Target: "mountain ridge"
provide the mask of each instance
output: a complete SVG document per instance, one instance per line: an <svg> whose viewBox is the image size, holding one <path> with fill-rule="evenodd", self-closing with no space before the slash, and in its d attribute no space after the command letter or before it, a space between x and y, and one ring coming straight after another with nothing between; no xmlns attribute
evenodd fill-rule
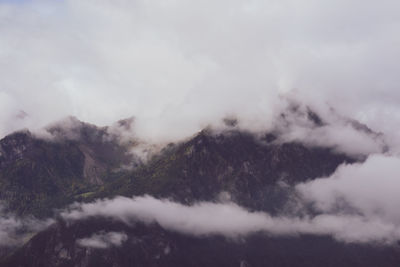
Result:
<svg viewBox="0 0 400 267"><path fill-rule="evenodd" d="M52 216L54 209L62 209L74 202L87 202L119 196L133 197L148 194L158 198L167 198L176 202L191 205L201 201L217 202L227 199L251 211L263 211L273 215L280 216L291 209L291 201L296 201L295 185L332 174L340 165L360 162L365 159L340 152L330 147L314 146L296 141L282 141L277 131L254 133L238 127L239 122L231 118L224 129L215 130L209 127L182 141L165 145L159 152L153 154L147 159L139 159L130 149L142 141L133 139L118 140L119 128L114 133L106 127L98 127L71 119L72 127L64 131L62 127L52 126L48 132L53 134L53 139L38 138L26 131L12 134L0 140L0 198L8 204L8 210L12 210L19 215ZM389 266L394 262L399 262L397 248L384 248L382 254L367 245L355 245L353 252L346 254L343 249L348 245L342 245L328 237L315 237L304 235L297 237L277 237L252 235L241 244L217 237L187 237L169 231L156 224L127 226L119 224L112 220L97 218L70 224L59 217L51 227L35 235L23 246L10 253L5 251L2 266L106 266L115 260L115 266L129 266L128 262L133 260L146 266L168 266L186 262L186 266L199 266L206 263L210 266L258 266L271 260L277 266L288 266L299 261L304 261L302 266L317 266L330 263L322 258L309 258L296 254L296 245L306 244L302 251L307 254L320 245L323 256L328 254L331 247L343 261L332 261L333 266L340 263L344 266L364 266L366 259L371 259L371 264L386 255L392 257L383 262ZM99 235L112 231L128 232L127 238L129 242L121 246L122 251L136 248L140 250L134 258L121 256L118 246L104 249L81 249L78 240L93 235ZM193 256L192 260L176 253L171 260L158 262L154 257L158 256L157 240L166 244L176 242L178 250ZM326 123L315 113L300 113L315 127L323 127ZM275 241L281 248L290 247L288 259L284 259L281 251L272 248ZM235 250L244 257L225 260L229 250ZM119 121L117 126L130 131L133 121ZM270 247L271 253L264 257L258 245ZM357 253L372 253L371 257L363 256L354 262ZM216 252L211 252L208 248L214 242L218 243ZM144 250L133 243L137 241L148 248ZM211 253L213 257L205 261L200 260ZM116 257L125 258L121 263ZM201 249L202 253L196 253L195 249ZM31 257L37 258L29 264ZM249 253L255 257L243 256ZM273 260L274 255L278 257L278 261Z"/></svg>

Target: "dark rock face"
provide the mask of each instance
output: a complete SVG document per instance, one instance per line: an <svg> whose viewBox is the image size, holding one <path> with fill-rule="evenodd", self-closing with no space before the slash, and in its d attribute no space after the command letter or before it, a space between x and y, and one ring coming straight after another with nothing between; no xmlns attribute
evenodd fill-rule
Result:
<svg viewBox="0 0 400 267"><path fill-rule="evenodd" d="M259 233L244 238L230 239L220 236L195 237L167 231L155 224L149 225L137 224L130 226L100 218L96 218L69 225L61 222L35 236L31 241L3 262L0 266L9 267L77 266L86 267L117 266L236 266L288 266L342 266L361 266L365 267L388 266L399 266L400 262L399 248L337 243L329 237L323 236L274 237ZM127 239L119 246L111 246L107 248L97 248L85 247L78 244L77 240L88 237L102 231L122 232L127 235Z"/></svg>

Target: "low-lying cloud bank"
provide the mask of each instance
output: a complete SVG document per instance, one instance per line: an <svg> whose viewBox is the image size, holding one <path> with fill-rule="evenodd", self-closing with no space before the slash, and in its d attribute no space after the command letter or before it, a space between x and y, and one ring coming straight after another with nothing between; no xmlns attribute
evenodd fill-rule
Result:
<svg viewBox="0 0 400 267"><path fill-rule="evenodd" d="M121 246L128 238L127 234L123 232L98 232L100 233L96 233L91 236L87 238L83 238L76 241L78 245L85 247L92 248L98 248L103 249L108 248L112 246Z"/></svg>
<svg viewBox="0 0 400 267"><path fill-rule="evenodd" d="M119 220L129 225L138 221L150 224L155 222L165 229L196 236L200 236L217 234L232 237L242 236L261 231L273 235L288 235L292 236L300 234L332 235L336 240L347 242L368 242L391 243L396 242L400 237L400 226L378 218L369 218L359 215L324 214L312 217L272 217L264 212L251 212L233 203L222 203L202 202L189 206L177 203L167 199L157 199L150 196L143 196L134 198L118 197L111 199L97 200L96 202L83 204L75 204L62 213L62 217L69 221L79 220L91 217L100 216Z"/></svg>

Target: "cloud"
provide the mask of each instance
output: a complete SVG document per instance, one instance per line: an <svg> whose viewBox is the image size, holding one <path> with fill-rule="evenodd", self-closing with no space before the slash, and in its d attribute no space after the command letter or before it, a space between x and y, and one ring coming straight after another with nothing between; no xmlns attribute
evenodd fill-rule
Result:
<svg viewBox="0 0 400 267"><path fill-rule="evenodd" d="M273 235L287 235L291 236L301 234L331 235L338 240L346 242L369 242L392 243L397 241L400 237L400 229L399 225L392 224L378 218L369 219L358 215L346 215L324 214L313 217L308 216L300 217L281 216L273 217L264 212L251 212L231 202L222 203L202 202L189 206L163 199L157 199L150 196L145 196L133 198L119 197L111 199L98 200L92 203L74 204L69 209L62 212L61 216L68 221L82 220L86 218L99 216L118 220L130 225L137 221L148 223L157 223L163 228L185 234L197 236L212 235L216 234L234 238L261 231Z"/></svg>
<svg viewBox="0 0 400 267"><path fill-rule="evenodd" d="M285 99L287 103L282 112L274 121L273 131L277 132L279 140L286 142L301 142L311 146L329 147L338 152L345 153L352 156L363 156L375 153L382 153L388 149L385 138L381 133L375 132L366 126L354 120L341 116L333 109L329 110L313 107L312 109L303 103L299 102L296 97L289 94Z"/></svg>
<svg viewBox="0 0 400 267"><path fill-rule="evenodd" d="M400 216L397 205L400 201L399 191L400 185L400 158L388 155L371 155L364 163L360 163L340 166L336 172L329 177L317 179L297 186L297 189L305 200L312 204L318 211L326 213L339 212L343 213L356 211L367 218L378 218L396 225L400 225Z"/></svg>
<svg viewBox="0 0 400 267"><path fill-rule="evenodd" d="M40 231L52 224L55 221L51 219L43 220L39 220L35 218L20 218L15 216L11 213L5 212L4 207L0 206L0 246L15 246L23 244L32 234Z"/></svg>
<svg viewBox="0 0 400 267"><path fill-rule="evenodd" d="M38 0L34 1L4 1L0 3L0 69L2 76L0 83L0 136L22 127L37 128L68 115L96 124L107 125L122 118L136 116L136 130L141 137L170 139L186 137L210 123L215 123L226 115L237 114L242 124L250 128L268 128L280 94L289 92L295 87L307 101L323 107L329 104L345 115L362 121L388 134L398 135L400 122L397 59L399 51L398 18L399 1L390 0L382 2L353 0L347 1L309 1L303 4L293 0L211 1L111 1L69 0L59 1ZM28 116L17 118L22 109ZM388 124L387 114L391 114Z"/></svg>
<svg viewBox="0 0 400 267"><path fill-rule="evenodd" d="M379 153L383 152L385 145L383 138L373 138L368 134L357 130L348 125L339 124L337 125L332 124L315 128L299 127L293 124L288 131L284 133L280 138L285 141L298 141L313 146L329 147L333 148L338 152L342 152L351 155L368 155L374 153Z"/></svg>
<svg viewBox="0 0 400 267"><path fill-rule="evenodd" d="M128 238L129 237L125 234L127 233L119 232L100 232L92 235L91 237L79 239L76 241L78 245L85 247L94 248L98 248L103 249L108 248L111 246L121 246L123 242L125 242Z"/></svg>

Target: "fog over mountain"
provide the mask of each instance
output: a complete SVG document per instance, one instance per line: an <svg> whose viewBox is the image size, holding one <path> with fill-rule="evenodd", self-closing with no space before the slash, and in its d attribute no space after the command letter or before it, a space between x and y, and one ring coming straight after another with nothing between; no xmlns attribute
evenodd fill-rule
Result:
<svg viewBox="0 0 400 267"><path fill-rule="evenodd" d="M35 251L37 247L53 246L54 236L74 236L74 240L62 239L61 258L83 263L81 251L125 249L142 242L154 249L154 239L186 249L181 236L192 240L211 240L217 235L235 243L258 234L281 240L311 236L320 242L326 237L343 246L353 244L358 249L384 247L397 260L400 237L400 168L400 78L398 74L400 51L400 2L392 0L307 1L283 0L210 1L100 0L2 0L0 4L0 259L12 249L19 248L15 255L34 255L47 260L49 250ZM148 239L132 241L132 231L139 235L145 233ZM170 254L173 245L162 248Z"/></svg>

